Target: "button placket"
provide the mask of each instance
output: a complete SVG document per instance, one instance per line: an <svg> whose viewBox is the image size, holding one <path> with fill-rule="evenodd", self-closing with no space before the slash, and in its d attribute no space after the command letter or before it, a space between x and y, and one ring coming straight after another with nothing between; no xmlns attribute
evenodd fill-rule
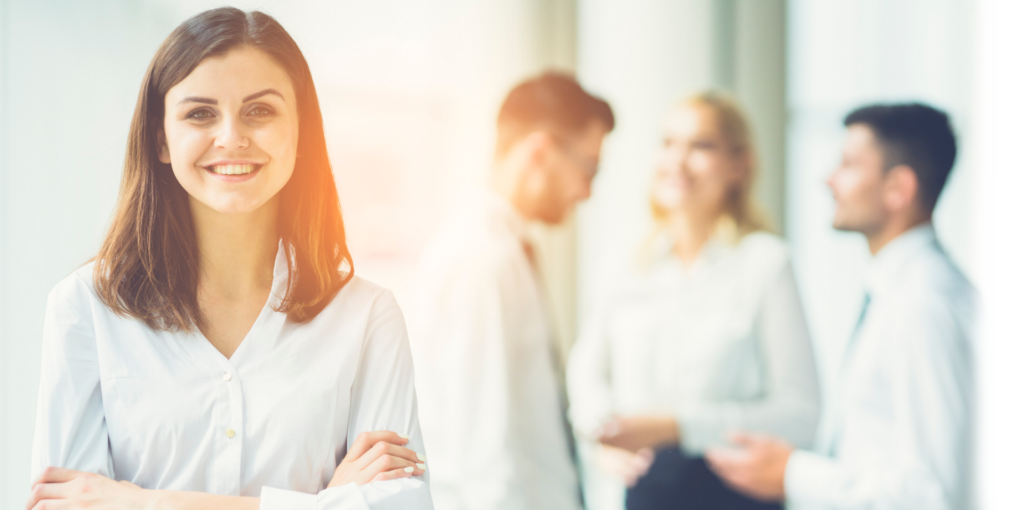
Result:
<svg viewBox="0 0 1024 510"><path fill-rule="evenodd" d="M221 456L218 461L223 477L219 477L223 484L223 494L240 494L241 488L241 468L244 427L243 418L243 404L239 378L233 366L225 362L225 366L220 375L221 382L226 388L226 393L227 400L225 421L218 423L217 435L219 439Z"/></svg>
<svg viewBox="0 0 1024 510"><path fill-rule="evenodd" d="M232 461L233 471L231 477L235 484L234 493L239 493L241 489L241 478L243 451L243 442L245 430L244 415L244 403L241 385L241 379L237 375L227 382L231 399L231 413L232 429L235 434L230 440L232 448Z"/></svg>

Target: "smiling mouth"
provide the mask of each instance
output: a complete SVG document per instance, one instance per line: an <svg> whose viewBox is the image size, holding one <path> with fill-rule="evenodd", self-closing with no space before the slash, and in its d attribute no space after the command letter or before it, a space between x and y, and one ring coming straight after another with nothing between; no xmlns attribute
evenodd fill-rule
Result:
<svg viewBox="0 0 1024 510"><path fill-rule="evenodd" d="M260 169L262 165L254 164L221 164L204 167L207 171L221 175L243 175L252 173Z"/></svg>

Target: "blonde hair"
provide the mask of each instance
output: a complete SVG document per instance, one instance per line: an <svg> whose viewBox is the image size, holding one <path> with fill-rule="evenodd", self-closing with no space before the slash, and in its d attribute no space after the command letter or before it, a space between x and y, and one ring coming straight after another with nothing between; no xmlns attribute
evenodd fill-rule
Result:
<svg viewBox="0 0 1024 510"><path fill-rule="evenodd" d="M703 107L711 109L717 118L719 131L733 152L746 155L749 162L745 178L729 194L724 214L720 217L714 235L731 242L736 242L746 235L755 232L769 229L760 208L751 194L756 177L757 163L751 128L742 109L732 98L722 92L706 91L679 100L672 108ZM668 213L657 204L653 197L653 186L650 202L651 210L658 232L662 231L667 223Z"/></svg>

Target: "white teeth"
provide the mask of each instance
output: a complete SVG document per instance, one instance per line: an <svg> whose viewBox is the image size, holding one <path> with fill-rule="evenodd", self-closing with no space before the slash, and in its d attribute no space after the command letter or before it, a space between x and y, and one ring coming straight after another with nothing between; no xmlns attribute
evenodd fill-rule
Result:
<svg viewBox="0 0 1024 510"><path fill-rule="evenodd" d="M222 175L230 175L247 174L253 172L255 168L253 164L227 164L223 165L216 165L212 168L215 173Z"/></svg>

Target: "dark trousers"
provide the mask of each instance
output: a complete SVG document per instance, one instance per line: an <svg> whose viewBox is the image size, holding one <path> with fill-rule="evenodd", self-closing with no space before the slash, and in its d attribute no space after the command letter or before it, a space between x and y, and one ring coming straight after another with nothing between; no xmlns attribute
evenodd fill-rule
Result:
<svg viewBox="0 0 1024 510"><path fill-rule="evenodd" d="M635 486L626 492L626 510L681 510L685 509L706 510L781 510L781 505L776 503L764 503L749 498L727 488L715 474L709 470L703 458L687 456L678 448L669 448L658 452L648 474L639 480Z"/></svg>

